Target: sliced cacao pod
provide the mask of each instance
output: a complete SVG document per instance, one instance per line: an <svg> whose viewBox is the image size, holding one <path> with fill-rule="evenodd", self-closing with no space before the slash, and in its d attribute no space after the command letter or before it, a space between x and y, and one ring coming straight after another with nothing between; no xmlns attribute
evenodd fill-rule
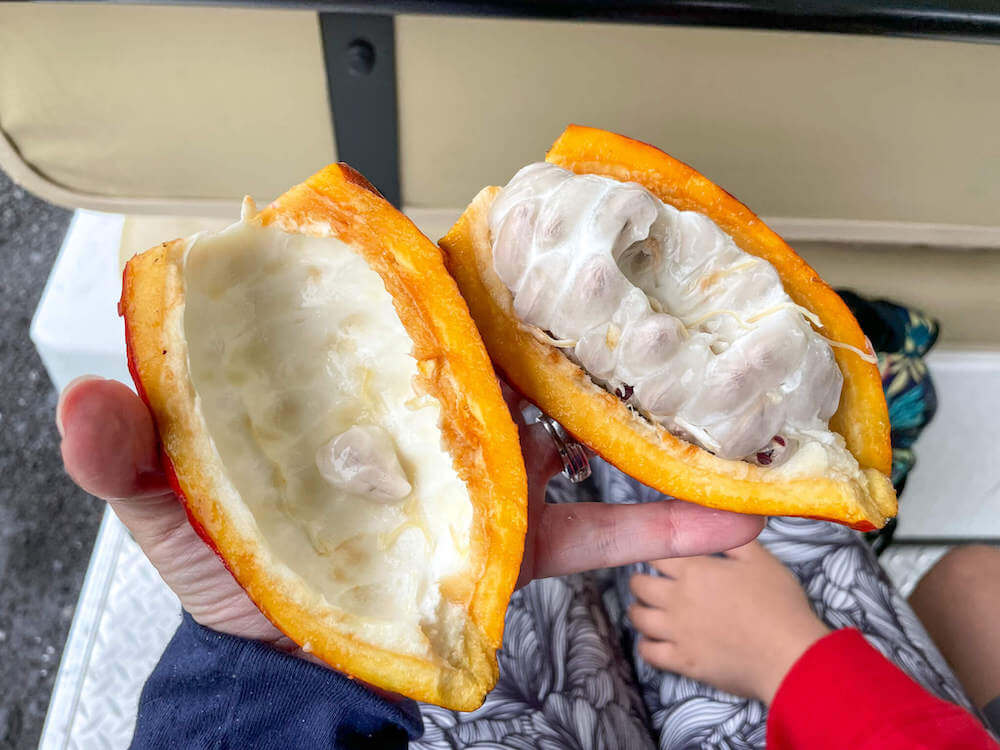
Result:
<svg viewBox="0 0 1000 750"><path fill-rule="evenodd" d="M888 476L891 466L888 411L871 347L845 303L787 244L744 205L695 170L654 147L620 135L589 127L569 126L548 152L546 161L581 175L594 175L639 184L670 207L702 214L729 236L740 250L772 264L788 297L817 319L824 337L837 346L833 353L844 380L838 408L829 421L829 430L839 434L859 467L851 478L825 473L787 478L768 466L720 457L672 433L624 403L629 394L608 392L542 332L530 330L515 314L512 293L494 270L489 211L502 188L483 188L440 244L494 362L516 388L579 440L623 472L667 495L715 508L753 514L802 516L831 520L862 530L880 528L896 511L896 496Z"/></svg>
<svg viewBox="0 0 1000 750"><path fill-rule="evenodd" d="M518 576L526 524L526 477L518 437L483 343L436 246L348 166L332 164L258 213L245 201L243 221L222 232L167 242L129 260L119 309L125 320L129 366L136 386L154 416L169 477L194 526L263 613L298 645L332 667L387 690L454 709L473 710L495 683L505 609Z"/></svg>

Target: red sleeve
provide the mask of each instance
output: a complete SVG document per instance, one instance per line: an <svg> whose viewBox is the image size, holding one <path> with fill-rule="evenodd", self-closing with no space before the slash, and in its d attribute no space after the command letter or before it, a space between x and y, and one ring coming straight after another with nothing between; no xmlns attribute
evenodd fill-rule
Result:
<svg viewBox="0 0 1000 750"><path fill-rule="evenodd" d="M838 750L842 748L888 750L922 748L974 750L1000 748L974 716L961 708L931 695L874 649L856 629L837 630L816 642L793 666L780 685L770 708L767 726L767 747L771 750Z"/></svg>

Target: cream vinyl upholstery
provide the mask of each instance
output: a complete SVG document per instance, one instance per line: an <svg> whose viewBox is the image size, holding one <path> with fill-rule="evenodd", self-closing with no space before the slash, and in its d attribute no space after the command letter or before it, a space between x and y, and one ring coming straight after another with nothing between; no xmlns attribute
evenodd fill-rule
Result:
<svg viewBox="0 0 1000 750"><path fill-rule="evenodd" d="M483 184L503 183L522 164L537 159L568 121L614 129L654 143L693 165L771 219L788 237L1000 246L1000 138L995 137L1000 108L1000 45L876 37L698 28L419 16L396 18L401 177L405 205L444 225ZM57 202L128 212L232 214L232 204L248 191L265 200L336 157L317 16L306 11L113 5L16 3L0 5L0 127L7 140L0 149L1 166L28 187Z"/></svg>
<svg viewBox="0 0 1000 750"><path fill-rule="evenodd" d="M943 341L965 346L1000 346L1000 334L990 322L1000 316L1000 142L1000 45L857 36L635 25L403 16L395 18L401 176L405 209L432 238L440 237L482 185L503 183L524 163L537 160L569 121L604 127L654 143L695 166L758 211L831 281L922 306L943 317ZM238 215L239 200L246 192L265 202L337 157L317 15L307 11L135 5L0 3L0 169L51 202L128 214L120 253L124 257L168 237L227 223Z"/></svg>
<svg viewBox="0 0 1000 750"><path fill-rule="evenodd" d="M483 184L503 184L517 167L536 159L568 121L600 127L650 142L692 165L767 217L1000 225L1000 172L989 166L999 164L1000 86L1000 46L839 35L651 26L412 17L401 19L398 46L404 197L418 207L461 205Z"/></svg>
<svg viewBox="0 0 1000 750"><path fill-rule="evenodd" d="M336 158L318 26L313 12L208 8L16 3L0 5L0 127L16 154L7 153L2 165L16 179L20 176L9 162L18 158L40 178L26 186L57 202L125 210L174 203L172 214L182 205L196 213L212 206L202 201L238 201L246 191L268 200ZM50 192L48 186L65 188L70 194Z"/></svg>

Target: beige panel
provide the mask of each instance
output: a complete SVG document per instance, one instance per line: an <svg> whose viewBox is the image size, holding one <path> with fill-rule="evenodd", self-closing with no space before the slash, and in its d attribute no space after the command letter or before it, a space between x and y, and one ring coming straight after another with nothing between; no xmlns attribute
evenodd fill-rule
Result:
<svg viewBox="0 0 1000 750"><path fill-rule="evenodd" d="M538 159L568 121L616 130L657 145L696 167L765 216L1000 226L1000 45L833 35L626 25L418 17L401 17L397 23L397 55L400 101L404 200L409 206L463 206L483 184L503 184L519 166Z"/></svg>
<svg viewBox="0 0 1000 750"><path fill-rule="evenodd" d="M43 176L74 191L108 196L237 199L248 191L266 201L335 159L318 25L315 14L309 12L22 3L0 4L0 126L28 164Z"/></svg>
<svg viewBox="0 0 1000 750"><path fill-rule="evenodd" d="M740 196L790 239L825 239L1000 247L1000 95L1000 47L916 40L724 30L402 16L397 22L404 197L408 211L426 217L435 235L482 184L504 182L521 164L537 159L566 122L573 120L617 129L664 146ZM244 192L265 201L335 158L316 16L306 12L92 5L0 4L0 151L0 165L22 184L54 202L117 212L234 216Z"/></svg>
<svg viewBox="0 0 1000 750"><path fill-rule="evenodd" d="M839 288L846 287L871 297L883 297L921 309L939 319L941 326L940 342L945 346L1000 349L1000 254L993 250L972 250L961 252L915 246L816 243L797 243L795 248L829 284Z"/></svg>

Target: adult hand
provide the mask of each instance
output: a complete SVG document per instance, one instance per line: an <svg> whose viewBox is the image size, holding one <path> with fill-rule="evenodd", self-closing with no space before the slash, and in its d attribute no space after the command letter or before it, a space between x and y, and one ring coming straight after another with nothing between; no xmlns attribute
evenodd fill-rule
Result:
<svg viewBox="0 0 1000 750"><path fill-rule="evenodd" d="M642 636L638 644L639 655L654 667L684 675L737 695L770 703L787 672L811 645L831 631L814 613L798 581L788 569L756 541L728 552L725 557L709 556L659 560L651 564L665 577L637 574L632 577L629 588L639 601L629 608L628 615Z"/></svg>
<svg viewBox="0 0 1000 750"><path fill-rule="evenodd" d="M296 648L257 609L211 549L198 536L188 522L185 511L169 487L160 460L154 423L145 405L128 387L115 381L87 377L74 381L64 390L57 408L57 422L62 439L62 455L67 472L82 489L107 501L193 618L206 627L243 637L260 640L293 652ZM729 549L757 536L764 519L717 511L675 500L634 506L590 503L550 505L544 502L545 485L561 466L543 427L518 422L529 482L529 523L519 586L538 578L676 555L693 555Z"/></svg>
<svg viewBox="0 0 1000 750"><path fill-rule="evenodd" d="M676 500L639 504L611 504L596 502L551 504L544 501L547 482L563 468L550 438L541 424L526 425L521 415L520 397L504 383L503 392L518 428L528 481L528 525L519 586L527 585L531 580L667 557L680 557L726 551L756 537L763 527L764 518L716 510Z"/></svg>

